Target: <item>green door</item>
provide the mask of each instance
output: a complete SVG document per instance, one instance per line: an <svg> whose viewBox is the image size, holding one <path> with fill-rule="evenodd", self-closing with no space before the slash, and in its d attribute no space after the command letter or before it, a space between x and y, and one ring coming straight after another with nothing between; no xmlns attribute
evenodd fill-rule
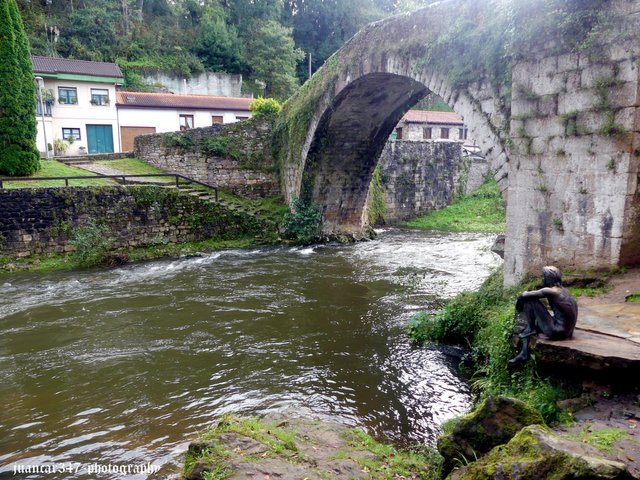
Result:
<svg viewBox="0 0 640 480"><path fill-rule="evenodd" d="M114 152L113 142L112 125L87 125L88 153L110 153Z"/></svg>

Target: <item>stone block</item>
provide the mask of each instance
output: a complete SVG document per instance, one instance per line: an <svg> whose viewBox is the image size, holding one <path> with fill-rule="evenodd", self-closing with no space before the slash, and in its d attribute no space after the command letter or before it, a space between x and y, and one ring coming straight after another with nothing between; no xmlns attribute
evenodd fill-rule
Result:
<svg viewBox="0 0 640 480"><path fill-rule="evenodd" d="M578 113L576 121L576 126L578 134L581 135L597 133L601 128L603 124L603 115L601 112L593 111L587 111Z"/></svg>
<svg viewBox="0 0 640 480"><path fill-rule="evenodd" d="M548 116L557 115L557 105L558 99L557 95L546 95L539 98L536 106L537 114L541 116Z"/></svg>
<svg viewBox="0 0 640 480"><path fill-rule="evenodd" d="M558 114L560 115L573 112L589 110L595 105L598 99L594 91L590 90L580 90L576 91L569 91L558 94Z"/></svg>
<svg viewBox="0 0 640 480"><path fill-rule="evenodd" d="M613 107L635 107L640 105L638 93L638 82L626 82L620 85L616 85L610 88L607 96Z"/></svg>
<svg viewBox="0 0 640 480"><path fill-rule="evenodd" d="M533 118L525 120L524 124L524 128L527 136L531 138L536 137L550 137L562 135L565 133L565 127L562 121L557 117L542 117L538 118Z"/></svg>
<svg viewBox="0 0 640 480"><path fill-rule="evenodd" d="M628 58L623 61L616 64L616 68L617 72L616 79L623 82L638 82L640 73L636 62Z"/></svg>
<svg viewBox="0 0 640 480"><path fill-rule="evenodd" d="M582 88L595 88L599 82L609 82L615 80L614 69L614 64L595 64L582 69L581 74L581 84Z"/></svg>
<svg viewBox="0 0 640 480"><path fill-rule="evenodd" d="M640 125L636 125L636 107L627 107L629 108L624 108L616 112L614 119L616 124L623 126L627 130L640 131ZM640 115L637 118L640 119Z"/></svg>
<svg viewBox="0 0 640 480"><path fill-rule="evenodd" d="M564 72L560 73L556 73L554 69L553 71L549 71L538 77L533 78L531 81L531 89L533 93L540 96L557 94L565 90L566 80L566 76Z"/></svg>
<svg viewBox="0 0 640 480"><path fill-rule="evenodd" d="M566 54L560 55L557 58L557 72L565 72L577 69L579 64L579 54L575 53L570 53Z"/></svg>

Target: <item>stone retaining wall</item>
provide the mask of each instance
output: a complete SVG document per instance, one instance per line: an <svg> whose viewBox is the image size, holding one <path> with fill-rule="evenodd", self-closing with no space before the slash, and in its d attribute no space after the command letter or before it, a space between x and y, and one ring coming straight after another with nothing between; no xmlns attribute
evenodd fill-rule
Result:
<svg viewBox="0 0 640 480"><path fill-rule="evenodd" d="M270 145L271 124L252 119L234 124L220 125L177 132L137 136L134 143L134 153L136 157L162 169L187 176L211 185L228 190L235 194L252 198L275 196L280 194L279 182L271 154Z"/></svg>
<svg viewBox="0 0 640 480"><path fill-rule="evenodd" d="M72 240L79 230L91 224L106 226L111 233L113 248L192 241L217 237L231 238L245 233L258 234L262 228L255 220L244 214L229 211L225 208L173 190L155 186L115 187L81 187L0 190L0 256L23 257L38 253L63 252L74 251Z"/></svg>
<svg viewBox="0 0 640 480"><path fill-rule="evenodd" d="M487 161L466 159L461 156L461 145L455 142L397 141L387 143L381 155L379 165L385 203L384 222L393 223L410 218L414 218L445 207L450 204L458 193L470 193L481 185L488 172Z"/></svg>

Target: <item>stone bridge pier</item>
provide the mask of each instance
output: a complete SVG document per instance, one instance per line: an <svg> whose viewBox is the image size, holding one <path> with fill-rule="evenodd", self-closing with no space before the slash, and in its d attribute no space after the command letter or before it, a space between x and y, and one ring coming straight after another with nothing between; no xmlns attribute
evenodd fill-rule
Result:
<svg viewBox="0 0 640 480"><path fill-rule="evenodd" d="M429 91L438 94L465 119L471 137L477 140L507 201L507 226L505 252L505 284L512 284L550 262L564 268L603 269L640 263L640 194L637 187L640 160L638 72L640 17L640 0L612 0L603 4L595 20L585 22L585 39L607 28L614 33L602 40L596 52L569 47L541 33L531 35L532 43L518 53L508 54L509 45L504 45L505 74L498 76L487 68L476 71L473 79L462 82L455 75L464 60L465 44L436 58L427 54L434 42L448 41L452 22L466 21L470 30L492 20L493 6L473 0L448 0L409 14L397 16L366 26L340 50L287 103L274 128L274 150L281 166L281 182L288 202L299 196L315 202L321 208L326 233L363 235L367 229L366 201L372 174L386 140L403 114ZM556 12L549 12L549 22L562 23ZM586 7L576 0L574 10ZM512 26L517 32L525 24ZM469 35L477 43L483 39Z"/></svg>

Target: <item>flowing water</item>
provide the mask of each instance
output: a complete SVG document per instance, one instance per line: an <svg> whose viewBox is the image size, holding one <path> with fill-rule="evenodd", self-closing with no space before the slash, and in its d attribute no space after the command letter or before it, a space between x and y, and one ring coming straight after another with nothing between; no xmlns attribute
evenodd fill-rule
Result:
<svg viewBox="0 0 640 480"><path fill-rule="evenodd" d="M499 260L490 250L491 236L391 230L381 233L375 241L347 245L226 251L200 257L135 264L120 268L46 274L17 274L0 279L0 478L148 478L147 474L88 474L91 466L154 464L162 469L150 478L165 478L177 469L189 440L223 413L259 414L284 410L365 428L369 433L402 444L417 442L433 444L441 422L466 410L470 400L468 387L456 372L455 359L436 348L411 348L404 331L407 320L418 310L432 308L435 299L447 298L459 291L477 287ZM45 474L14 473L19 466L40 466L54 463L73 472Z"/></svg>

